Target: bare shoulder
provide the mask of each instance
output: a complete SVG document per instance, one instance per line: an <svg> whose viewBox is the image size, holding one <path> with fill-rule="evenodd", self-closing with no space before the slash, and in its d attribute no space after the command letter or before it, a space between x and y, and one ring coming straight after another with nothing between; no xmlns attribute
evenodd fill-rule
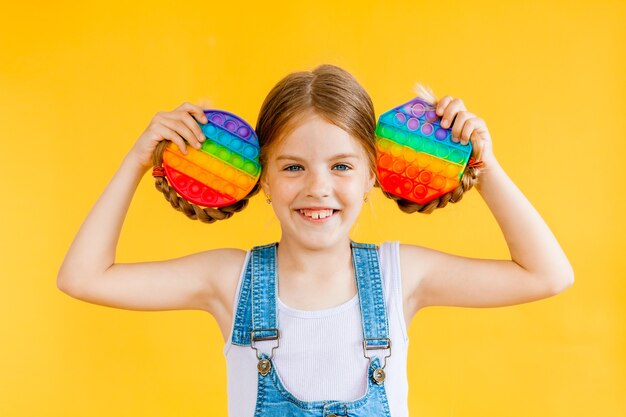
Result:
<svg viewBox="0 0 626 417"><path fill-rule="evenodd" d="M412 318L423 306L423 301L419 299L420 295L417 289L426 272L426 265L428 253L428 249L421 246L406 244L399 245L403 301L405 317L408 326Z"/></svg>
<svg viewBox="0 0 626 417"><path fill-rule="evenodd" d="M247 252L241 249L227 248L209 251L204 253L205 260L203 265L215 265L215 269L209 274L205 274L205 288L204 301L206 299L205 310L214 317L222 334L222 338L226 342L229 335L234 315L233 307L241 274L244 264Z"/></svg>
<svg viewBox="0 0 626 417"><path fill-rule="evenodd" d="M202 261L195 263L195 267L206 268L205 273L201 275L204 277L204 285L207 303L206 310L213 315L227 312L219 310L232 310L232 306L237 288L239 279L244 263L247 252L243 250L234 248L225 248L206 251L198 254Z"/></svg>

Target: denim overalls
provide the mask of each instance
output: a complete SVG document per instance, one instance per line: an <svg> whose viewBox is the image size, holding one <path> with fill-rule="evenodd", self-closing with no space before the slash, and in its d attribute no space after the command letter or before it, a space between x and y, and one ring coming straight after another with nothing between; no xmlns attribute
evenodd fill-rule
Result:
<svg viewBox="0 0 626 417"><path fill-rule="evenodd" d="M280 344L280 333L277 321L277 301L278 285L276 277L277 267L276 243L253 247L241 285L231 343L242 346L249 346L256 351L258 376L258 384L255 417L334 417L339 416L362 417L390 417L389 406L384 384L385 374L384 369L386 360L391 354L391 341L388 334L388 321L376 245L351 242L352 258L356 279L364 338L363 343L363 355L369 359L367 389L364 396L352 402L337 401L332 399L322 401L306 402L295 398L283 385L277 373L272 359L274 351ZM261 351L254 342L276 340L269 355ZM366 354L372 350L384 350L383 365L379 356Z"/></svg>

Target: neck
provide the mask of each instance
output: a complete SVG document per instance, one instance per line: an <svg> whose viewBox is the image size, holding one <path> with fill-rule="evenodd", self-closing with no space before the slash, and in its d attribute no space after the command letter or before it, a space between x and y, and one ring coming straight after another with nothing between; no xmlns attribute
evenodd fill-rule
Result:
<svg viewBox="0 0 626 417"><path fill-rule="evenodd" d="M279 262L279 269L283 271L289 271L289 276L284 277L290 281L296 280L300 277L316 277L316 281L320 283L332 281L339 275L343 275L347 269L351 271L351 252L350 239L347 238L334 245L321 248L316 248L306 247L300 243L286 238L283 236L280 241L277 250L277 254Z"/></svg>
<svg viewBox="0 0 626 417"><path fill-rule="evenodd" d="M278 262L278 297L289 306L303 310L318 310L335 306L353 297L357 290L351 259L351 247L349 238L331 246L320 248L295 240L290 240L282 237L277 250Z"/></svg>

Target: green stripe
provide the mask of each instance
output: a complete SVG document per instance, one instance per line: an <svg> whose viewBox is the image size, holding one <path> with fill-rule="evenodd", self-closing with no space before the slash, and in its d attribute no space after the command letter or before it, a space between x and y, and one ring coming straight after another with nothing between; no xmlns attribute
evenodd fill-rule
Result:
<svg viewBox="0 0 626 417"><path fill-rule="evenodd" d="M464 146L468 149L460 149L454 146L449 145L434 138L430 139L406 130L397 128L384 123L379 123L376 128L376 134L377 136L410 148L418 152L426 153L453 163L465 166L471 153L471 142Z"/></svg>
<svg viewBox="0 0 626 417"><path fill-rule="evenodd" d="M225 163L232 166L237 169L242 171L247 174L256 177L260 170L260 165L252 160L244 157L240 154L221 145L208 137L202 144L201 151L211 155L219 159Z"/></svg>

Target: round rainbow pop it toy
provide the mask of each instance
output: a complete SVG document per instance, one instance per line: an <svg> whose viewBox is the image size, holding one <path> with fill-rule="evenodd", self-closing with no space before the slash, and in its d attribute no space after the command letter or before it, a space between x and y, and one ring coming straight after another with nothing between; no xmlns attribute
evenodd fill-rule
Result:
<svg viewBox="0 0 626 417"><path fill-rule="evenodd" d="M209 123L199 124L206 139L202 144L201 149L187 147L188 154L184 155L173 142L166 147L163 154L163 165L167 178L174 189L184 198L190 202L200 206L217 208L230 205L242 199L250 192L257 182L261 171L259 160L259 143L254 129L240 117L222 110L203 110Z"/></svg>
<svg viewBox="0 0 626 417"><path fill-rule="evenodd" d="M437 116L435 106L419 97L381 114L376 127L377 171L381 188L389 193L420 204L426 203L456 188L468 163L472 150L471 141L466 145L452 142L451 130L440 126L441 117Z"/></svg>

